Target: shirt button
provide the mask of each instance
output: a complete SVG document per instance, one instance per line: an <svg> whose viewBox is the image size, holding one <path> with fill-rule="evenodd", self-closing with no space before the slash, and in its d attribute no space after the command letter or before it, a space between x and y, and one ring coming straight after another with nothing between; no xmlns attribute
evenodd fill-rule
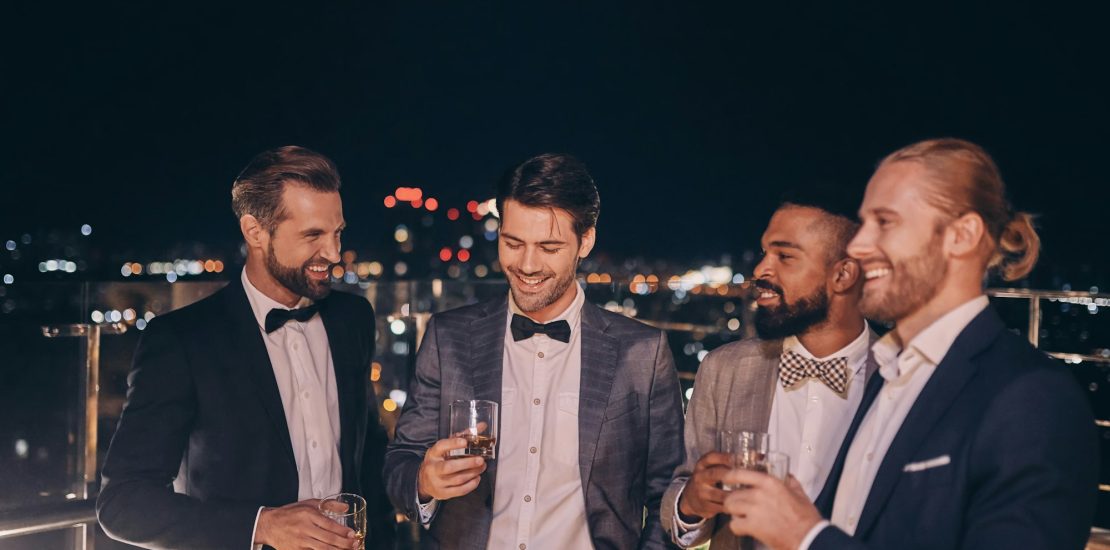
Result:
<svg viewBox="0 0 1110 550"><path fill-rule="evenodd" d="M867 461L871 461L873 459L874 453L872 452L868 452L867 454L866 452L865 458Z"/></svg>
<svg viewBox="0 0 1110 550"><path fill-rule="evenodd" d="M815 395L809 398L810 402L815 403L816 403L819 401L819 397Z"/></svg>
<svg viewBox="0 0 1110 550"><path fill-rule="evenodd" d="M539 405L541 404L541 400L539 398L535 398L534 400L533 398L533 404L538 406Z"/></svg>
<svg viewBox="0 0 1110 550"><path fill-rule="evenodd" d="M533 446L529 449L530 453L534 454L537 453L537 448Z"/></svg>
<svg viewBox="0 0 1110 550"><path fill-rule="evenodd" d="M306 391L302 393L303 397L303 398L307 399L310 397L310 393L307 391Z"/></svg>
<svg viewBox="0 0 1110 550"><path fill-rule="evenodd" d="M298 350L299 348L298 344L293 342L292 347L294 350Z"/></svg>
<svg viewBox="0 0 1110 550"><path fill-rule="evenodd" d="M542 359L543 358L545 357L544 353L542 351L537 353L538 358Z"/></svg>
<svg viewBox="0 0 1110 550"><path fill-rule="evenodd" d="M813 448L812 445L808 444L805 447L806 451L811 453L813 452Z"/></svg>
<svg viewBox="0 0 1110 550"><path fill-rule="evenodd" d="M314 449L317 448L317 441L313 440L311 443L311 444Z"/></svg>
<svg viewBox="0 0 1110 550"><path fill-rule="evenodd" d="M525 495L524 500L526 502L531 502L532 498L530 495Z"/></svg>
<svg viewBox="0 0 1110 550"><path fill-rule="evenodd" d="M526 550L527 546L526 544L522 543L518 545L519 550Z"/></svg>

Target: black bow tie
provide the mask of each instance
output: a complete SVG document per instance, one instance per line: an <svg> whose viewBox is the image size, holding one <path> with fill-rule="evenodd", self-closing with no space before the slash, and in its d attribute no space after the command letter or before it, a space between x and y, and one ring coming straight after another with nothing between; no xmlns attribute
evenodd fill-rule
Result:
<svg viewBox="0 0 1110 550"><path fill-rule="evenodd" d="M314 304L306 307L291 310L278 308L272 309L267 313L265 321L265 329L268 334L280 328L290 320L295 320L299 322L306 322L319 312L319 304Z"/></svg>
<svg viewBox="0 0 1110 550"><path fill-rule="evenodd" d="M569 342L571 330L569 324L566 320L560 320L545 324L537 323L525 316L514 313L510 324L510 328L514 341L520 341L531 337L538 333L544 334L551 338L565 343Z"/></svg>

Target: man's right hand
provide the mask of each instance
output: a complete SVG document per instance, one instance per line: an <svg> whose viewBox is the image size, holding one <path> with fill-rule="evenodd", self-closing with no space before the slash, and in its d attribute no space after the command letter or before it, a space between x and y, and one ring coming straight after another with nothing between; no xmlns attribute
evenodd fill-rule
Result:
<svg viewBox="0 0 1110 550"><path fill-rule="evenodd" d="M731 456L718 452L711 452L702 456L698 461L682 492L678 507L684 523L694 523L703 519L713 517L719 513L723 512L723 501L728 494L719 487L720 480L732 467Z"/></svg>
<svg viewBox="0 0 1110 550"><path fill-rule="evenodd" d="M466 448L468 442L463 438L449 438L438 441L426 452L418 474L418 495L421 502L426 502L432 499L444 500L468 494L478 486L482 474L486 469L485 459L478 457L471 457L448 459L448 455L453 450Z"/></svg>
<svg viewBox="0 0 1110 550"><path fill-rule="evenodd" d="M263 508L258 517L254 540L256 544L268 545L278 550L305 548L315 550L353 549L359 548L359 541L354 538L354 531L326 517L318 511L319 499L311 499L276 508Z"/></svg>

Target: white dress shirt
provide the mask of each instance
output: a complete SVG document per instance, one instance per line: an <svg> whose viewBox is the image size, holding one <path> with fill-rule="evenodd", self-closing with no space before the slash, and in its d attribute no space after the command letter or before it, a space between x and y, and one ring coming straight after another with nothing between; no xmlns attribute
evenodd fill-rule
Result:
<svg viewBox="0 0 1110 550"><path fill-rule="evenodd" d="M326 497L340 492L342 484L342 472L338 447L340 430L338 396L333 364L327 334L320 315L315 315L306 322L290 321L268 335L265 331L265 319L270 309L289 309L264 294L251 284L244 269L241 276L244 289L264 340L281 398L298 473L298 500ZM304 298L298 308L309 304Z"/></svg>
<svg viewBox="0 0 1110 550"><path fill-rule="evenodd" d="M973 319L989 306L988 297L981 295L944 314L915 336L904 348L900 346L893 330L873 345L873 350L884 384L872 405L867 412L849 449L834 502L831 523L850 535L854 533L878 470L892 442L914 403L955 340ZM806 550L820 530L829 525L823 521L812 529L799 549Z"/></svg>
<svg viewBox="0 0 1110 550"><path fill-rule="evenodd" d="M576 297L568 309L547 323L566 320L571 330L569 343L564 343L542 334L514 342L510 329L512 314L525 315L510 296L505 328L497 467L488 549L593 549L588 527L579 462L578 412L582 357L581 348L581 310L585 300L583 290L575 284ZM422 524L428 528L438 503L419 503Z"/></svg>
<svg viewBox="0 0 1110 550"><path fill-rule="evenodd" d="M794 335L783 339L783 351L792 351L806 358L824 361L846 356L850 374L845 398L840 396L819 380L808 379L788 390L779 382L775 384L768 429L770 449L789 455L790 461L790 472L797 478L811 500L815 500L824 485L841 444L863 396L869 351L870 331L864 322L859 336L845 347L824 357L815 357ZM703 535L702 530L712 528L706 520L693 524L683 523L677 508L682 493L675 501L675 533L681 533L679 540L687 547Z"/></svg>

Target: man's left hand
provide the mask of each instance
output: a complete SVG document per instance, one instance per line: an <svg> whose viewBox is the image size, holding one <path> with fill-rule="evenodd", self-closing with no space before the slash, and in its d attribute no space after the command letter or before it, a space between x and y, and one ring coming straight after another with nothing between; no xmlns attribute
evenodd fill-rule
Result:
<svg viewBox="0 0 1110 550"><path fill-rule="evenodd" d="M725 475L723 481L729 484L741 484L748 487L730 492L724 502L724 512L731 515L730 530L738 536L752 536L774 550L797 550L808 533L823 518L794 477L789 475L786 483L760 472L736 469Z"/></svg>

